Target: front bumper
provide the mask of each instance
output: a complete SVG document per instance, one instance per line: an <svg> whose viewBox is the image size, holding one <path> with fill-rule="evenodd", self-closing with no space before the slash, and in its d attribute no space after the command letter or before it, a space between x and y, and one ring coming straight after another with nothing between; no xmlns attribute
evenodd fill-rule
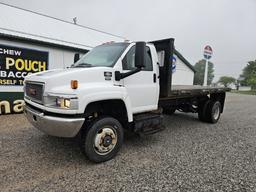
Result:
<svg viewBox="0 0 256 192"><path fill-rule="evenodd" d="M45 115L43 112L40 112L26 105L24 107L24 113L27 118L32 125L43 132L44 132L49 135L61 137L75 137L81 128L83 124L85 119L83 118L66 118L50 116Z"/></svg>

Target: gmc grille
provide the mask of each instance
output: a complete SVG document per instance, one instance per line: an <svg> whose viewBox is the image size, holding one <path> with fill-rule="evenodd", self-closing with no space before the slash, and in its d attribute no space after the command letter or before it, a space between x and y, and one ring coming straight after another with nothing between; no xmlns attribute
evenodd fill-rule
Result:
<svg viewBox="0 0 256 192"><path fill-rule="evenodd" d="M26 82L25 87L25 91L26 97L27 97L32 100L36 102L43 103L43 95L44 85L43 83L35 82Z"/></svg>

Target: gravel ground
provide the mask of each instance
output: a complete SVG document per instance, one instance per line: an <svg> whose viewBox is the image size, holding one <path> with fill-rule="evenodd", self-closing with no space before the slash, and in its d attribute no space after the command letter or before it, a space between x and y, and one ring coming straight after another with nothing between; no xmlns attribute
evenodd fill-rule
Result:
<svg viewBox="0 0 256 192"><path fill-rule="evenodd" d="M218 123L213 125L199 122L196 114L188 114L176 113L172 116L165 116L165 122L167 129L160 133L142 138L130 135L126 137L123 147L115 159L101 164L94 164L88 161L79 150L78 144L75 139L66 139L47 136L31 126L22 115L16 115L0 116L0 191L128 191L240 191L256 191L256 96L233 94L228 94L225 111Z"/></svg>

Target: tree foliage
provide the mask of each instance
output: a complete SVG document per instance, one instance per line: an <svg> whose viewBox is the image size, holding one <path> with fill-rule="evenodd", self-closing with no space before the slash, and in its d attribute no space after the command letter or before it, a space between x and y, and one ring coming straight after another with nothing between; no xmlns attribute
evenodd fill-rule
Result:
<svg viewBox="0 0 256 192"><path fill-rule="evenodd" d="M194 78L194 85L203 85L204 77L205 68L206 60L201 60L197 62L194 66L194 67L196 71ZM214 76L214 64L212 62L208 62L208 74L207 85L210 85L212 83Z"/></svg>
<svg viewBox="0 0 256 192"><path fill-rule="evenodd" d="M256 74L252 74L248 80L248 84L253 88L251 89L256 89Z"/></svg>
<svg viewBox="0 0 256 192"><path fill-rule="evenodd" d="M242 85L249 85L253 88L251 89L256 89L256 60L254 61L249 61L247 65L243 70L243 72L241 76L244 79L241 82Z"/></svg>
<svg viewBox="0 0 256 192"><path fill-rule="evenodd" d="M220 78L218 82L225 86L226 87L228 87L230 84L235 83L236 83L236 79L232 77L227 76L224 76L220 77Z"/></svg>

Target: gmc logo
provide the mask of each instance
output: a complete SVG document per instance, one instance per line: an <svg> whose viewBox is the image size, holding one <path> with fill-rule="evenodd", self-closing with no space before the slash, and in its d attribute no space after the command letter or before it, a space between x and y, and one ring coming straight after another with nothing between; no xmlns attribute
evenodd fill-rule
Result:
<svg viewBox="0 0 256 192"><path fill-rule="evenodd" d="M35 96L36 94L36 89L30 88L28 90L29 95L31 95Z"/></svg>

